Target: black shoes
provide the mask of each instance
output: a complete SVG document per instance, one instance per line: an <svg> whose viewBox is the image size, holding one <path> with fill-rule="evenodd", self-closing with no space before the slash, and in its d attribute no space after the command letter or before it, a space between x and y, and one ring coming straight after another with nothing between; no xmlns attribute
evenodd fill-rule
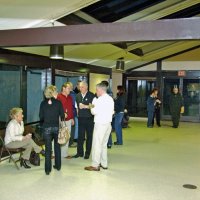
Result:
<svg viewBox="0 0 200 200"><path fill-rule="evenodd" d="M85 155L84 158L85 159L89 159L89 155Z"/></svg>
<svg viewBox="0 0 200 200"><path fill-rule="evenodd" d="M107 145L107 148L110 149L112 148L112 145Z"/></svg>
<svg viewBox="0 0 200 200"><path fill-rule="evenodd" d="M53 164L53 168L59 171L60 171L61 168L59 168L54 165Z"/></svg>
<svg viewBox="0 0 200 200"><path fill-rule="evenodd" d="M30 166L26 163L28 161L26 160L22 158L21 157L20 164L21 168L22 166L27 169L30 169L32 167Z"/></svg>
<svg viewBox="0 0 200 200"><path fill-rule="evenodd" d="M84 157L84 159L89 159L89 155L87 154L85 154L85 156L81 154L77 154L73 156L70 158L75 158Z"/></svg>
<svg viewBox="0 0 200 200"><path fill-rule="evenodd" d="M83 155L75 154L77 155L72 156L72 158L76 158L83 157ZM86 154L84 157L84 159L89 159L89 155Z"/></svg>
<svg viewBox="0 0 200 200"><path fill-rule="evenodd" d="M105 170L109 169L107 168L109 167L105 167L100 164L100 168L104 169Z"/></svg>
<svg viewBox="0 0 200 200"><path fill-rule="evenodd" d="M117 142L114 142L114 145L123 145Z"/></svg>
<svg viewBox="0 0 200 200"><path fill-rule="evenodd" d="M83 155L75 154L77 155L72 156L72 158L76 158L83 157Z"/></svg>

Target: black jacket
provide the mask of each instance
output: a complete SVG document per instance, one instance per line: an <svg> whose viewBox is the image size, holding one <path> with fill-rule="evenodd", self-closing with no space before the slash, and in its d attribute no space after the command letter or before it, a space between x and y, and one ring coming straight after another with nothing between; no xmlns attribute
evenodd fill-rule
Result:
<svg viewBox="0 0 200 200"><path fill-rule="evenodd" d="M184 104L183 103L183 99L180 93L176 94L173 93L170 98L169 103L170 111L171 115L173 113L180 113L181 109L181 108Z"/></svg>
<svg viewBox="0 0 200 200"><path fill-rule="evenodd" d="M41 102L39 116L41 121L44 128L53 127L59 127L59 116L62 119L64 119L64 112L63 107L60 101L56 99L52 98L52 100L51 98L52 104L48 104L48 99L45 99L45 100Z"/></svg>
<svg viewBox="0 0 200 200"><path fill-rule="evenodd" d="M117 113L124 112L125 107L126 103L126 99L125 95L119 95L121 96L117 96L114 101L115 105L114 103L115 107L115 112Z"/></svg>
<svg viewBox="0 0 200 200"><path fill-rule="evenodd" d="M82 117L80 118L84 117L89 118L91 117L92 119L93 115L91 113L90 109L80 109L79 106L80 103L87 105L90 105L88 104L92 103L93 100L95 96L94 94L88 91L85 96L84 98L83 98L81 93L78 93L76 97L76 101L78 109L78 116L79 118Z"/></svg>

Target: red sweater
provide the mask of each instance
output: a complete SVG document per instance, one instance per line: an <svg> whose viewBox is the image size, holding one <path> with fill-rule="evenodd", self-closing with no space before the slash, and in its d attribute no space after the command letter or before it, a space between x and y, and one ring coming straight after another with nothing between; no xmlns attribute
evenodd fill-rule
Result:
<svg viewBox="0 0 200 200"><path fill-rule="evenodd" d="M57 97L58 100L60 100L63 106L64 112L67 112L67 116L68 115L66 119L66 121L74 118L73 109L73 100L71 96L69 94L67 97L61 93L59 93Z"/></svg>

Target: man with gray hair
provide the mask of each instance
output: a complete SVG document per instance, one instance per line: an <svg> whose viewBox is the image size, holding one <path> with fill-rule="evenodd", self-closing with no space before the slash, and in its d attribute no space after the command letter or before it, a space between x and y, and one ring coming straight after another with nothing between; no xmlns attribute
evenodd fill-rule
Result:
<svg viewBox="0 0 200 200"><path fill-rule="evenodd" d="M83 81L79 83L80 89L80 93L77 94L76 98L77 108L78 122L79 126L78 131L78 137L77 154L72 158L76 158L83 157L84 155L84 159L89 159L90 154L92 145L92 137L94 125L93 115L91 114L89 105L91 104L95 96L94 94L89 91L88 90L88 84L85 82ZM86 138L86 149L84 153L84 141Z"/></svg>
<svg viewBox="0 0 200 200"><path fill-rule="evenodd" d="M92 150L92 165L88 167L85 167L85 170L92 171L100 171L100 167L104 169L108 169L107 154L107 144L109 136L111 131L111 127L112 117L114 113L114 102L112 98L107 93L107 86L103 83L98 83L96 87L96 93L98 97L93 100L92 104L89 105L90 109L91 107L91 112L94 116L94 122L95 122L93 135Z"/></svg>

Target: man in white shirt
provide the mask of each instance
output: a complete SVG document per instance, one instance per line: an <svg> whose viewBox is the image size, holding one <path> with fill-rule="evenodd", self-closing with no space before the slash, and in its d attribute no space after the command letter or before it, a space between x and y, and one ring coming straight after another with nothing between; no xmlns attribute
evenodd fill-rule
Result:
<svg viewBox="0 0 200 200"><path fill-rule="evenodd" d="M92 166L86 167L85 166L85 170L92 171L100 171L100 167L104 169L108 169L107 154L107 144L111 130L111 127L112 117L114 113L114 102L112 98L107 93L107 86L103 83L98 83L96 87L96 93L98 97L99 98L94 98L94 99L91 106L90 104L91 110L91 112L94 116L94 121L95 123L93 135L92 150Z"/></svg>

